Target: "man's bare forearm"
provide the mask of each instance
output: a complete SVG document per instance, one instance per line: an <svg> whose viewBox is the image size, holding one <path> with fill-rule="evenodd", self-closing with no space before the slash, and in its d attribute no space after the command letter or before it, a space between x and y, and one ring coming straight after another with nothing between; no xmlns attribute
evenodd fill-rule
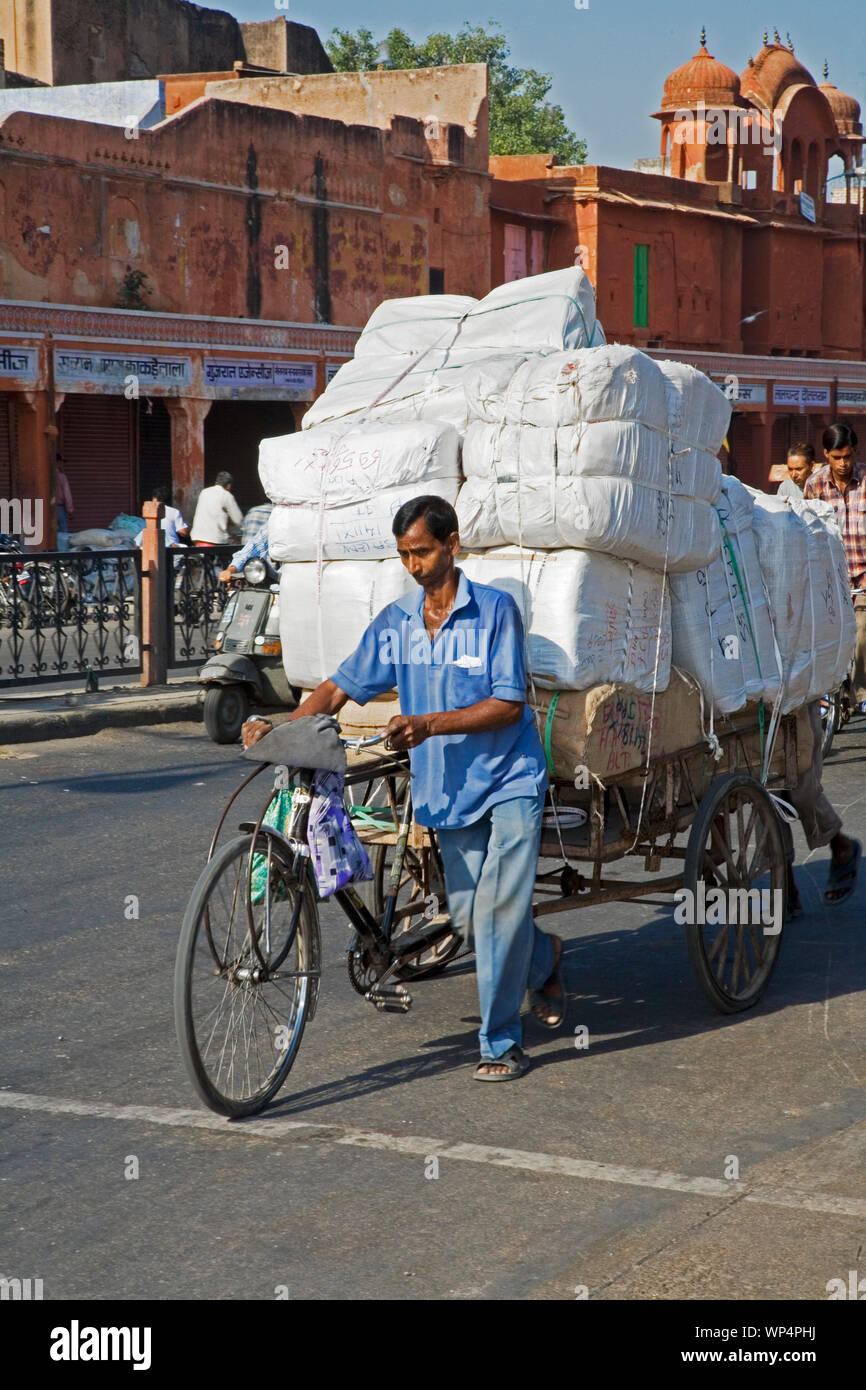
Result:
<svg viewBox="0 0 866 1390"><path fill-rule="evenodd" d="M315 689L290 717L291 720L304 716L319 714L333 714L337 712L345 705L349 698L348 694L330 680L326 680Z"/></svg>
<svg viewBox="0 0 866 1390"><path fill-rule="evenodd" d="M430 736L487 731L507 727L518 722L522 715L525 702L505 701L495 697L489 697L476 704L459 709L434 713L425 716Z"/></svg>

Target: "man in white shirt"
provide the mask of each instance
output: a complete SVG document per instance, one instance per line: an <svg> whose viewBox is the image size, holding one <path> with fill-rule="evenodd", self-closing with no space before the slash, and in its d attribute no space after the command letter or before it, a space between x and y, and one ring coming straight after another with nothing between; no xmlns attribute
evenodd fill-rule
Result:
<svg viewBox="0 0 866 1390"><path fill-rule="evenodd" d="M164 514L161 520L161 527L166 534L166 547L175 547L188 543L190 536L190 531L179 510L169 504L170 492L169 488L161 486L152 489L151 500L164 503ZM144 531L142 530L134 538L134 545L141 547L143 540Z"/></svg>
<svg viewBox="0 0 866 1390"><path fill-rule="evenodd" d="M231 473L223 471L218 474L214 485L204 488L199 496L190 536L195 545L205 547L228 544L231 540L230 526L239 534L243 519L242 513L231 492L233 481Z"/></svg>

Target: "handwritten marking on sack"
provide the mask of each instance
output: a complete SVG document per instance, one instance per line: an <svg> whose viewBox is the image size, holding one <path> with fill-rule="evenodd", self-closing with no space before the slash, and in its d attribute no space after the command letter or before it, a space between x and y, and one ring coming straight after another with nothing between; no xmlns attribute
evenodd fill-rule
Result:
<svg viewBox="0 0 866 1390"><path fill-rule="evenodd" d="M638 761L643 760L651 733L654 739L658 731L659 719L658 713L652 713L652 698L615 696L604 703L601 714L600 747L607 755L606 771L614 772L626 769L635 764L635 753L639 754Z"/></svg>

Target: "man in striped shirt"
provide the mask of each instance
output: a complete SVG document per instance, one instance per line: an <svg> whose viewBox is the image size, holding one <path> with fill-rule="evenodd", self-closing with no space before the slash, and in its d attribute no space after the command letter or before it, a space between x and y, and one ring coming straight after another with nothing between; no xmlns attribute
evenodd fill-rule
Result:
<svg viewBox="0 0 866 1390"><path fill-rule="evenodd" d="M852 590L866 586L866 466L855 461L857 435L849 425L835 424L825 429L822 439L825 466L810 476L805 485L804 498L829 502L833 505L841 533ZM859 703L866 701L866 594L856 596L854 603L857 626L857 639L853 680L853 699Z"/></svg>

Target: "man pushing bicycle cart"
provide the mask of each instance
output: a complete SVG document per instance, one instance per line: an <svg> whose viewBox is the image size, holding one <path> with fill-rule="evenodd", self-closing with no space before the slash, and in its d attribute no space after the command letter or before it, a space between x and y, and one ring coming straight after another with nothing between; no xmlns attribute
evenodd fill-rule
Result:
<svg viewBox="0 0 866 1390"><path fill-rule="evenodd" d="M523 623L516 602L503 591L472 582L454 563L460 546L456 511L437 496L421 496L402 505L392 525L399 557L422 591L387 605L368 627L355 651L290 716L335 715L350 698L362 705L397 686L401 712L387 724L387 747L409 751L416 823L435 830L443 861L449 908L454 929L474 944L481 1014L480 1053L474 1079L496 1082L520 1078L531 1065L522 1045L521 1003L529 987L536 1018L553 1029L564 1021L565 999L561 973L562 940L537 929L531 911L547 781L544 752L525 698L527 680ZM273 728L268 721L252 719L243 726L243 744L249 748Z"/></svg>

